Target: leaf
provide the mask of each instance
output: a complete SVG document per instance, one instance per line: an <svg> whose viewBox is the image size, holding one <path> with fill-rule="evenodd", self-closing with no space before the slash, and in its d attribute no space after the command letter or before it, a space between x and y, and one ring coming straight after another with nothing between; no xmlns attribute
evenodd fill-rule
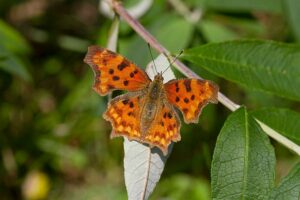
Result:
<svg viewBox="0 0 300 200"><path fill-rule="evenodd" d="M251 12L249 11L263 11L275 13L279 13L282 12L281 0L263 0L265 1L257 0L248 1L234 0L226 0L225 4L223 0L208 0L210 1L206 1L206 6L211 9L215 9L223 11L246 12L245 11Z"/></svg>
<svg viewBox="0 0 300 200"><path fill-rule="evenodd" d="M300 118L300 113L291 110L279 108L262 108L251 112L251 114L264 123L269 126L276 131L287 137L298 144L300 144L300 122L299 124Z"/></svg>
<svg viewBox="0 0 300 200"><path fill-rule="evenodd" d="M201 30L206 40L210 42L221 42L223 41L237 39L238 37L238 35L234 32L232 31L224 25L223 25L220 23L210 20L202 20L202 21L199 25L199 27Z"/></svg>
<svg viewBox="0 0 300 200"><path fill-rule="evenodd" d="M13 75L16 75L23 79L27 81L31 80L31 77L26 67L20 59L6 50L5 48L0 45L0 53L1 51L0 58L0 69L1 69Z"/></svg>
<svg viewBox="0 0 300 200"><path fill-rule="evenodd" d="M124 138L124 169L125 183L128 195L129 200L145 200L149 198L159 180L164 168L167 159L172 151L173 143L169 145L168 156L164 156L162 152L157 148L151 148L141 143L134 141L130 141ZM167 59L162 55L158 56L154 61L159 68L158 71L164 70L168 67L169 63ZM173 79L175 77L170 68L164 73L164 82ZM149 68L153 67L152 62L150 66L146 70L150 78L153 78L154 76L153 70Z"/></svg>
<svg viewBox="0 0 300 200"><path fill-rule="evenodd" d="M211 199L210 194L210 183L205 179L199 177L191 176L187 174L177 174L170 177L168 177L161 181L158 186L157 191L156 189L151 197L151 199L161 199L180 200L182 199L209 200Z"/></svg>
<svg viewBox="0 0 300 200"><path fill-rule="evenodd" d="M183 53L183 58L192 62L215 74L224 78L242 85L249 88L271 93L287 98L300 101L300 94L299 90L300 86L300 46L269 41L247 40L242 40L238 41L231 41L219 43L214 43L201 46L187 50Z"/></svg>
<svg viewBox="0 0 300 200"><path fill-rule="evenodd" d="M175 53L179 52L186 47L191 39L193 31L193 26L182 19L173 15L167 14L160 16L160 20L155 20L153 24L149 25L149 30L157 39L162 44L170 51ZM131 39L127 41L121 40L120 49L121 54L125 56L136 63L142 67L146 65L151 59L151 57L146 42L140 38L141 37L137 35ZM154 56L157 55L155 51L153 51ZM180 29L177 28L180 27ZM180 40L177 39L180 38Z"/></svg>
<svg viewBox="0 0 300 200"><path fill-rule="evenodd" d="M68 162L68 160L72 165L81 169L85 167L87 160L86 156L82 150L75 148L69 146L58 142L52 139L44 138L37 140L37 145L38 145L40 149L47 153L51 154L56 155L61 162Z"/></svg>
<svg viewBox="0 0 300 200"><path fill-rule="evenodd" d="M128 200L141 200L148 199L150 195L153 191L155 187L159 180L164 168L168 156L164 156L160 150L156 148L152 149L149 147L135 141L131 141L124 139L124 166L125 174L124 172L125 179L125 183L128 195ZM169 150L171 152L172 145L171 143Z"/></svg>
<svg viewBox="0 0 300 200"><path fill-rule="evenodd" d="M266 199L274 184L275 162L275 156L274 151L267 136L263 132L260 127L251 116L249 116L245 108L242 107L230 115L226 121L218 137L213 157L211 173L212 183L212 198L225 200L228 199L232 200L237 199Z"/></svg>
<svg viewBox="0 0 300 200"><path fill-rule="evenodd" d="M296 164L289 174L282 180L278 187L276 187L273 191L270 199L279 200L299 200L300 198L300 162L297 164Z"/></svg>
<svg viewBox="0 0 300 200"><path fill-rule="evenodd" d="M287 19L288 22L294 34L294 35L298 42L300 42L300 28L299 24L300 12L299 13L300 8L300 4L299 0L286 0L282 2L284 6L283 6L285 11L284 14L286 15Z"/></svg>
<svg viewBox="0 0 300 200"><path fill-rule="evenodd" d="M2 45L7 49L12 52L18 54L24 54L29 53L31 49L25 38L16 30L9 25L7 23L0 19L0 45Z"/></svg>

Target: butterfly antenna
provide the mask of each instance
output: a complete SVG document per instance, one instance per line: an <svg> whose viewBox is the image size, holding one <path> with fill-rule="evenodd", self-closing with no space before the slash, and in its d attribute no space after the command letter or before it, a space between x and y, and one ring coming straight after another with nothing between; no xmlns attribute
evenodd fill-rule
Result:
<svg viewBox="0 0 300 200"><path fill-rule="evenodd" d="M163 74L167 71L178 58L183 52L183 50L181 50L179 54L171 61L169 59L170 63L169 66L161 73ZM165 56L168 58L168 57L166 54Z"/></svg>
<svg viewBox="0 0 300 200"><path fill-rule="evenodd" d="M149 43L147 43L150 54L154 67L155 71L154 71L152 67L152 69L154 73L154 74L158 74L158 73L154 60L152 53L151 48Z"/></svg>

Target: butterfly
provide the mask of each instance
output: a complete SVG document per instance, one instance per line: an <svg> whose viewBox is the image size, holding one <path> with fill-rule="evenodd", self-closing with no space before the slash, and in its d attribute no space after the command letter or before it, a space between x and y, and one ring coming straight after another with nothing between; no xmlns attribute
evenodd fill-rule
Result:
<svg viewBox="0 0 300 200"><path fill-rule="evenodd" d="M104 119L110 122L113 128L111 137L124 136L129 139L148 144L151 147L158 147L166 156L168 153L168 147L171 142L177 142L181 140L180 131L180 120L175 108L179 109L183 115L184 123L197 123L200 114L203 107L210 102L217 103L218 86L212 82L207 80L193 79L188 78L176 80L171 80L164 84L163 79L162 72L156 74L153 80L149 78L146 72L124 57L107 49L96 46L90 46L84 60L94 71L95 77L93 88L96 92L102 96L106 95L115 90L125 90L129 92L116 97L109 101L107 109L103 115Z"/></svg>

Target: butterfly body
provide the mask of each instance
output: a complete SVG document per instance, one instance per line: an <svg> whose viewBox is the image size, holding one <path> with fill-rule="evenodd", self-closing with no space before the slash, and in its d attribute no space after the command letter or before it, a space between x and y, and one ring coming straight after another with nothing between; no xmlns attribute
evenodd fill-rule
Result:
<svg viewBox="0 0 300 200"><path fill-rule="evenodd" d="M101 95L105 95L111 91L116 90L127 90L128 93L118 96L113 99L108 103L108 107L103 116L107 121L111 122L113 129L111 137L124 136L130 140L134 140L147 144L151 147L157 147L161 149L165 155L168 151L168 147L171 142L176 142L181 139L180 132L180 120L174 108L178 108L182 112L185 123L197 122L202 108L209 102L216 103L218 88L214 83L205 80L191 79L172 80L164 84L162 73L158 73L152 81L144 71L122 56L106 49L95 46L91 46L84 60L87 63L91 66L95 74L94 90Z"/></svg>
<svg viewBox="0 0 300 200"><path fill-rule="evenodd" d="M140 129L143 137L147 134L147 132L159 110L162 107L160 99L165 97L163 96L165 96L163 88L163 79L161 74L157 74L155 78L150 84L149 82L149 86L145 88L145 99L143 103L143 105L141 105L141 110L140 117L141 125Z"/></svg>

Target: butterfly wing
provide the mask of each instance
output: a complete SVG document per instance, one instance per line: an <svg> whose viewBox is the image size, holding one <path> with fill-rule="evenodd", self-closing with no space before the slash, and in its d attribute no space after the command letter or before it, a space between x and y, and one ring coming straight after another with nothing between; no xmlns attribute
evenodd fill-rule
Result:
<svg viewBox="0 0 300 200"><path fill-rule="evenodd" d="M95 80L93 88L95 91L101 95L105 95L113 90L123 90L132 91L139 90L145 87L151 81L148 76L144 71L128 60L122 56L111 51L107 49L96 46L90 46L86 55L83 61L91 66L95 74Z"/></svg>
<svg viewBox="0 0 300 200"><path fill-rule="evenodd" d="M127 93L119 96L110 101L108 107L107 111L103 115L105 119L111 122L113 129L111 137L124 136L131 140L135 140L147 144L151 147L155 146L161 149L166 156L169 144L173 141L175 142L180 140L180 122L178 117L172 106L167 102L162 104L160 109L146 133L141 133L140 120L141 116L141 107L143 107L145 99L145 96L143 96L139 93Z"/></svg>
<svg viewBox="0 0 300 200"><path fill-rule="evenodd" d="M113 127L113 129L111 137L122 136L126 136L130 140L134 139L138 140L141 137L140 130L140 94L130 93L129 93L122 95L118 96L110 101L107 109L103 116L106 120L110 121Z"/></svg>
<svg viewBox="0 0 300 200"><path fill-rule="evenodd" d="M208 102L217 103L217 99L218 87L217 85L211 82L206 80L192 79L181 79L179 80L172 80L168 82L164 85L168 101L175 106L183 113L185 123L197 123L200 114L202 109Z"/></svg>
<svg viewBox="0 0 300 200"><path fill-rule="evenodd" d="M143 141L147 143L151 146L155 146L161 149L165 156L168 152L168 147L171 142L175 142L180 141L181 138L180 133L180 126L181 126L179 118L173 107L168 102L164 102L161 107L147 133Z"/></svg>

